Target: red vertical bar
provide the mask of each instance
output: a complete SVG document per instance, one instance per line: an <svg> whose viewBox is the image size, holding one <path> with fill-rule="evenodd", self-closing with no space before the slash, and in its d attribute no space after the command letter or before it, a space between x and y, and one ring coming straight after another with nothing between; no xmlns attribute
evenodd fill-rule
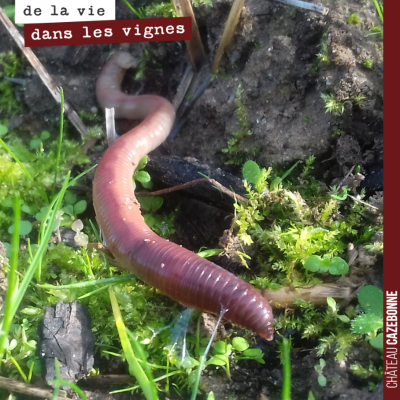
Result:
<svg viewBox="0 0 400 400"><path fill-rule="evenodd" d="M398 311L398 300L400 296L400 260L398 250L399 246L400 212L398 205L400 200L400 191L399 166L398 162L400 155L400 137L399 102L398 97L400 93L400 51L398 25L398 20L400 13L400 2L388 0L384 5L384 122L384 176L385 192L384 207L385 211L384 240L385 245L384 272L384 358L383 362L384 374L384 400L400 400L399 362Z"/></svg>

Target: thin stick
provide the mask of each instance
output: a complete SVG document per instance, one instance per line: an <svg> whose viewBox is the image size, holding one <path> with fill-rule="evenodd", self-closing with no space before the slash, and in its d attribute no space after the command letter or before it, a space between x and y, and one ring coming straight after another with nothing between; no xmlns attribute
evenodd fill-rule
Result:
<svg viewBox="0 0 400 400"><path fill-rule="evenodd" d="M173 0L174 5L177 12L179 16L188 17L188 16L192 18L192 40L186 41L186 45L190 58L193 67L196 71L205 59L205 53L196 21L190 1L191 0Z"/></svg>
<svg viewBox="0 0 400 400"><path fill-rule="evenodd" d="M246 198L228 189L221 184L215 180L211 178L201 178L196 180L179 185L172 187L152 192L136 192L135 195L141 197L156 196L169 193L187 188L195 185L201 183L209 182L222 192L228 195L234 199L241 201L247 205L249 201Z"/></svg>
<svg viewBox="0 0 400 400"><path fill-rule="evenodd" d="M221 59L225 49L230 43L232 38L240 16L244 2L244 0L234 0L228 19L225 25L221 40L214 59L212 67L212 71L214 74L217 70Z"/></svg>
<svg viewBox="0 0 400 400"><path fill-rule="evenodd" d="M108 146L111 146L118 138L118 136L115 129L115 120L114 115L115 117L115 112L114 108L106 108L105 110L106 126L106 134Z"/></svg>
<svg viewBox="0 0 400 400"><path fill-rule="evenodd" d="M174 107L174 108L176 112L179 108L188 89L192 81L194 76L194 71L193 69L189 64L186 69L183 77L177 89L176 94L174 98L172 103Z"/></svg>
<svg viewBox="0 0 400 400"><path fill-rule="evenodd" d="M53 390L40 388L31 384L19 382L5 377L0 377L0 388L4 389L12 393L20 393L36 397L43 398L47 399L52 398ZM68 400L67 393L63 390L59 390L59 394L57 398L59 400Z"/></svg>
<svg viewBox="0 0 400 400"><path fill-rule="evenodd" d="M24 43L24 39L20 34L11 21L0 7L0 20L3 24L13 39L40 77L42 81L48 89L57 103L61 104L61 97L59 88L46 70L43 65L29 47L25 47ZM75 111L69 103L65 100L64 105L64 109L69 119L82 136L87 136L87 131L86 127Z"/></svg>
<svg viewBox="0 0 400 400"><path fill-rule="evenodd" d="M356 202L358 202L364 204L364 205L376 210L381 211L378 207L372 205L362 200L358 199L351 195L347 194L347 196L354 200Z"/></svg>

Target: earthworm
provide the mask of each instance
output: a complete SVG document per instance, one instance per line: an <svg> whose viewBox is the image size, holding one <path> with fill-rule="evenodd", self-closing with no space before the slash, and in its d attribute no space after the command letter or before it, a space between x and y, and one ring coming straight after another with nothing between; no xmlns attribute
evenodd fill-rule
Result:
<svg viewBox="0 0 400 400"><path fill-rule="evenodd" d="M93 184L93 201L97 219L107 246L122 268L131 271L140 279L174 300L188 307L219 314L221 308L228 309L223 318L252 331L271 341L274 332L272 311L268 301L253 286L213 263L180 246L158 236L146 225L140 211L140 207L135 197L132 180L133 173L141 158L159 146L167 137L173 125L175 116L174 109L169 101L159 96L149 95L134 96L123 93L120 87L126 69L136 66L134 59L127 53L118 51L109 60L104 67L96 84L96 93L99 104L105 108L115 107L115 117L142 120L140 124L123 135L107 149L97 168Z"/></svg>

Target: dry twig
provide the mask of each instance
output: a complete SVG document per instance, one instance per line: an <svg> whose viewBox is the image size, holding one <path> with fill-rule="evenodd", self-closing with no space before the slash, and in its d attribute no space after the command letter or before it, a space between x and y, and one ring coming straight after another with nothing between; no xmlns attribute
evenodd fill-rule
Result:
<svg viewBox="0 0 400 400"><path fill-rule="evenodd" d="M138 197L156 196L169 193L187 188L195 185L201 183L208 182L215 186L217 189L233 198L243 202L243 203L248 204L248 199L228 189L221 184L215 180L211 178L201 178L196 180L179 185L172 187L152 192L137 192L134 194Z"/></svg>
<svg viewBox="0 0 400 400"><path fill-rule="evenodd" d="M0 376L0 388L4 389L12 393L16 393L27 394L25 395L41 398L48 399L52 398L53 394L53 389L48 389L40 388L34 385L17 381L4 377ZM63 390L59 390L59 393L56 400L68 400L67 393Z"/></svg>

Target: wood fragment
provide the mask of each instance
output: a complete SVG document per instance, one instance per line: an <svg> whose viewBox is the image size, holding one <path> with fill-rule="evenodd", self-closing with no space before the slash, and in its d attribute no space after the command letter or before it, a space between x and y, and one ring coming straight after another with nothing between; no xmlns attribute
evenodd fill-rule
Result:
<svg viewBox="0 0 400 400"><path fill-rule="evenodd" d="M213 74L218 70L219 64L226 47L228 46L231 41L238 22L244 4L244 0L234 0L228 19L225 25L223 33L213 62L212 69Z"/></svg>
<svg viewBox="0 0 400 400"><path fill-rule="evenodd" d="M0 376L0 388L4 389L12 393L19 393L40 398L51 399L53 395L53 389L48 389L40 388L34 385L17 381L4 377ZM60 390L56 400L68 400L67 394L64 390Z"/></svg>
<svg viewBox="0 0 400 400"><path fill-rule="evenodd" d="M61 100L60 90L52 78L37 57L29 47L25 47L24 39L11 21L0 7L0 20L3 24L10 35L28 60L52 95L59 105ZM86 127L78 115L69 103L64 99L64 110L68 118L83 137L87 135L87 129Z"/></svg>
<svg viewBox="0 0 400 400"><path fill-rule="evenodd" d="M307 287L294 288L284 287L277 290L267 289L262 290L263 296L269 300L272 308L294 308L299 306L292 302L296 299L300 299L311 302L316 305L325 305L327 304L326 300L328 296L333 297L338 302L343 301L348 302L354 298L358 290L363 284L357 285L340 285L336 283L329 283L325 284L321 284Z"/></svg>
<svg viewBox="0 0 400 400"><path fill-rule="evenodd" d="M176 11L179 16L192 18L192 40L185 41L187 49L193 67L196 71L205 59L205 53L201 38L191 4L189 0L173 0Z"/></svg>

